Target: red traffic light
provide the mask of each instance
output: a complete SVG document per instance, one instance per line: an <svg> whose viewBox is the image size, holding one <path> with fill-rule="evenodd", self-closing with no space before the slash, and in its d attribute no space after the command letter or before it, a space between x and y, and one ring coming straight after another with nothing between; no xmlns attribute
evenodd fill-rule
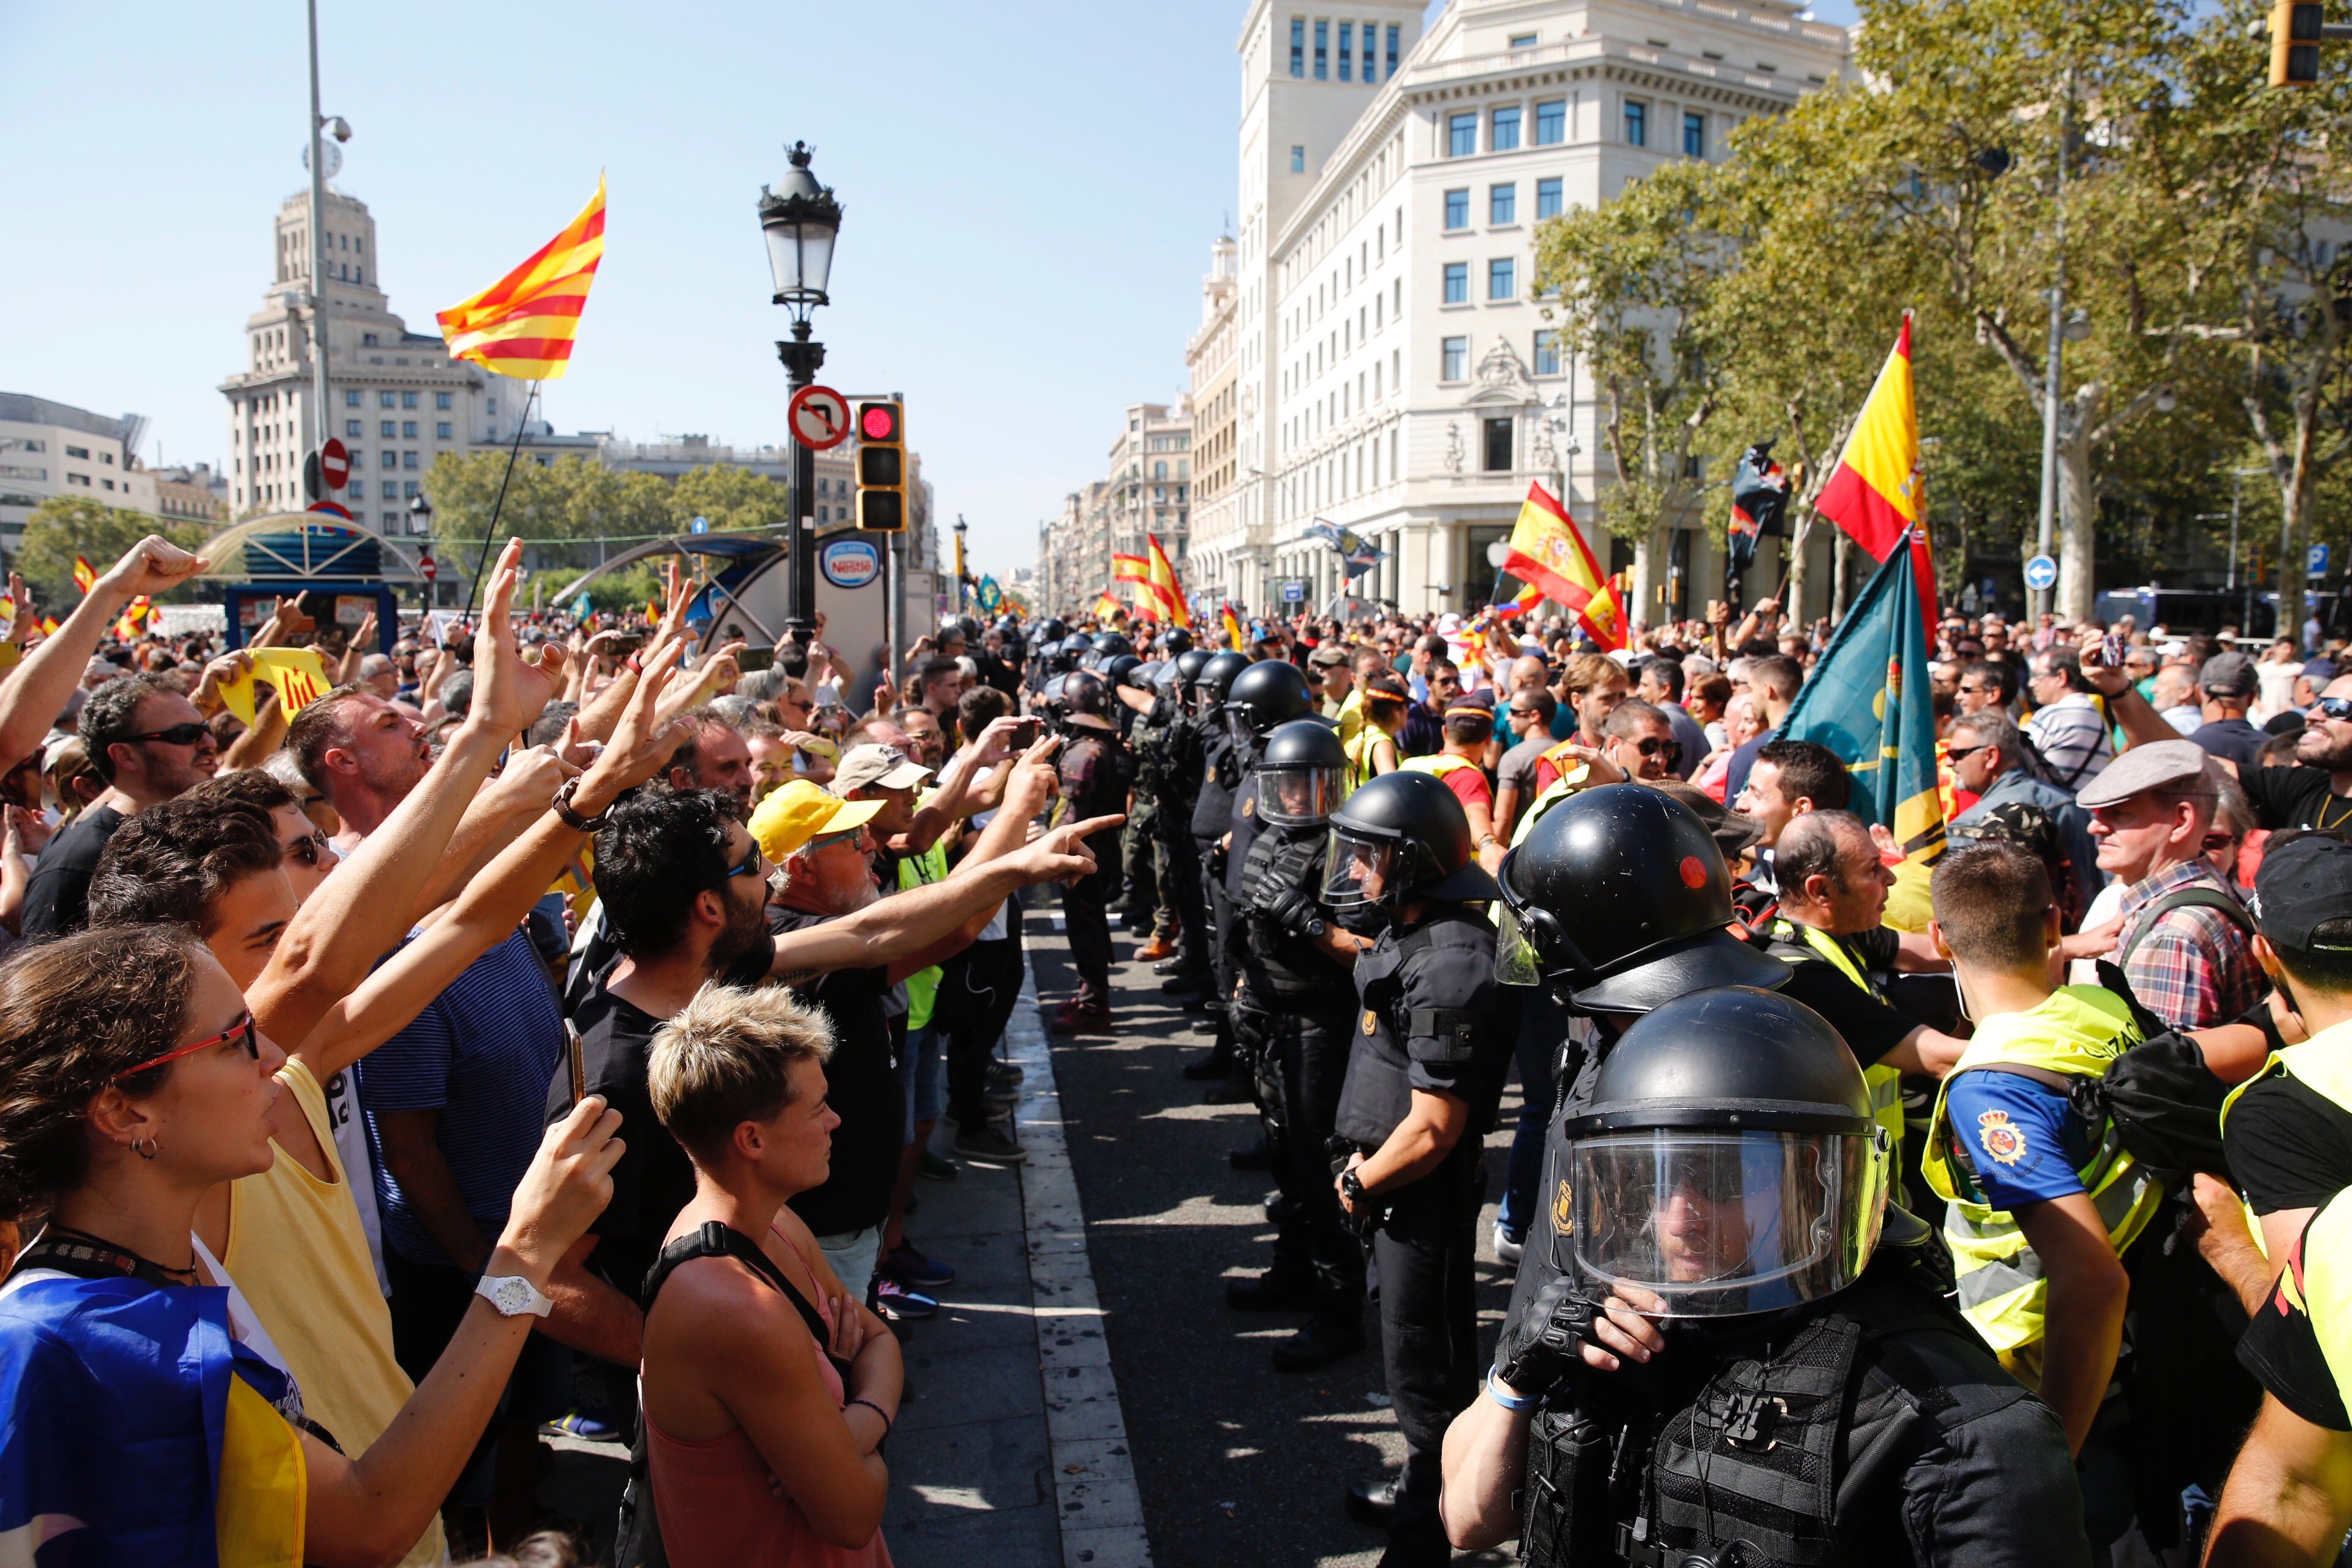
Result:
<svg viewBox="0 0 2352 1568"><path fill-rule="evenodd" d="M899 439L899 411L896 405L886 403L869 403L861 405L858 415L858 433L861 439L875 442L893 442Z"/></svg>

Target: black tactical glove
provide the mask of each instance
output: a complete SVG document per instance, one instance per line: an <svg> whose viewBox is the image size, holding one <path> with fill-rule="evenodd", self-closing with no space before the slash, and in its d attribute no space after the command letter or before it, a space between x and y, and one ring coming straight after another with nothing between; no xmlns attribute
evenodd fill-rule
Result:
<svg viewBox="0 0 2352 1568"><path fill-rule="evenodd" d="M1580 1291L1572 1277L1564 1275L1555 1278L1537 1293L1517 1322L1506 1331L1497 1345L1495 1371L1501 1380L1520 1394L1538 1395L1549 1392L1572 1368L1581 1363L1580 1345L1600 1343L1593 1332L1605 1301Z"/></svg>
<svg viewBox="0 0 2352 1568"><path fill-rule="evenodd" d="M1266 918L1277 928L1296 935L1305 935L1307 921L1314 915L1317 905L1313 896L1301 889L1291 888L1284 889L1275 897L1265 910Z"/></svg>

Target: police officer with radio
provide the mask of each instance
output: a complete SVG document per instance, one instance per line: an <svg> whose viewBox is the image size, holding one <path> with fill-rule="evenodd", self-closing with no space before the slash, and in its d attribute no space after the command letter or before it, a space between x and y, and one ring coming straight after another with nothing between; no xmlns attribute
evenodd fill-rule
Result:
<svg viewBox="0 0 2352 1568"><path fill-rule="evenodd" d="M1483 1137L1492 1123L1514 1041L1515 1005L1494 974L1495 929L1479 906L1496 897L1496 882L1474 859L1469 822L1457 795L1434 776L1398 771L1364 784L1333 815L1321 901L1353 929L1379 933L1354 970L1360 1008L1336 1117L1335 1152L1346 1152L1335 1183L1343 1212L1370 1240L1381 1279L1380 1317L1387 1388L1407 1447L1403 1469L1393 1481L1349 1489L1349 1512L1388 1526L1387 1568L1451 1561L1439 1510L1441 1444L1447 1423L1476 1394L1476 1329L1473 1297L1476 1217L1484 1194Z"/></svg>
<svg viewBox="0 0 2352 1568"><path fill-rule="evenodd" d="M1256 835L1243 861L1233 955L1240 980L1231 1010L1238 1047L1256 1066L1261 1119L1279 1190L1273 1267L1255 1279L1228 1282L1227 1302L1238 1310L1306 1309L1308 1320L1296 1334L1272 1347L1277 1372L1314 1371L1363 1347L1364 1253L1339 1210L1328 1157L1356 1017L1353 964L1364 940L1342 929L1317 895L1324 881L1328 818L1342 792L1346 756L1333 727L1317 719L1280 724L1266 736L1250 777Z"/></svg>

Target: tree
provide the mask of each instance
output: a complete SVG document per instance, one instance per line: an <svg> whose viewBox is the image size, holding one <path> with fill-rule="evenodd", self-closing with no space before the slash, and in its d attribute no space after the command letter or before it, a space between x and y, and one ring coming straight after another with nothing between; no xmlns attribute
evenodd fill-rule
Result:
<svg viewBox="0 0 2352 1568"><path fill-rule="evenodd" d="M74 582L73 566L79 555L102 574L138 541L153 532L186 549L198 550L208 531L199 524L167 524L153 515L128 509L110 507L89 499L57 497L44 501L28 515L19 550L12 565L29 582L40 605L54 606L60 618L82 597ZM199 595L194 584L183 584L162 596L166 603L193 603Z"/></svg>

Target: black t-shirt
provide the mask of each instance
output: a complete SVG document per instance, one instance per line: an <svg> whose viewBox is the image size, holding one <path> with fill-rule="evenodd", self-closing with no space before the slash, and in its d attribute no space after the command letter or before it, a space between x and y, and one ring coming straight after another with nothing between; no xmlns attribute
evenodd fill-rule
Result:
<svg viewBox="0 0 2352 1568"><path fill-rule="evenodd" d="M22 935L29 940L71 933L87 924L89 889L104 847L128 816L110 805L86 810L50 840L40 855L26 888L22 907Z"/></svg>
<svg viewBox="0 0 2352 1568"><path fill-rule="evenodd" d="M2211 756L2229 759L2236 763L2242 771L2259 768L2261 751L2273 737L2242 718L2231 717L2205 723L2189 736Z"/></svg>
<svg viewBox="0 0 2352 1568"><path fill-rule="evenodd" d="M2297 1303L2305 1237L2298 1237L2286 1264L2286 1278L2273 1287L2270 1300L2253 1313L2237 1349L2240 1362L2285 1408L2315 1426L2336 1432L2352 1431L2352 1415L2347 1413L2336 1378L2317 1341L2314 1323ZM2293 1293L2285 1288L2288 1278L2299 1282ZM2233 1108L2231 1122L2235 1127L2238 1111Z"/></svg>
<svg viewBox="0 0 2352 1568"><path fill-rule="evenodd" d="M833 1053L825 1067L828 1102L842 1121L833 1133L830 1173L825 1184L791 1199L791 1206L819 1237L848 1235L885 1220L905 1139L906 1104L896 1077L885 999L889 992L886 968L834 971L794 984L794 994L825 1013L835 1036ZM771 928L777 933L805 930L832 918L796 910L771 911Z"/></svg>
<svg viewBox="0 0 2352 1568"><path fill-rule="evenodd" d="M2294 827L2341 828L2352 824L2352 799L2336 795L2331 789L2331 774L2327 770L2298 763L2288 767L2242 767L2238 779L2253 808L2260 826L2273 830Z"/></svg>
<svg viewBox="0 0 2352 1568"><path fill-rule="evenodd" d="M2231 1173L2256 1215L2322 1206L2352 1184L2352 1115L2291 1075L2279 1071L2247 1089L2231 1106L2224 1128L2224 1142Z"/></svg>
<svg viewBox="0 0 2352 1568"><path fill-rule="evenodd" d="M1795 965L1780 993L1817 1012L1837 1030L1863 1068L1872 1067L1921 1025L1916 1020L1853 984L1832 963L1807 950L1808 956ZM1892 931L1885 931L1885 942L1876 941L1884 928L1843 940L1863 971L1885 967L1890 963L1896 939ZM1777 942L1773 945L1776 955L1798 951L1793 944Z"/></svg>

